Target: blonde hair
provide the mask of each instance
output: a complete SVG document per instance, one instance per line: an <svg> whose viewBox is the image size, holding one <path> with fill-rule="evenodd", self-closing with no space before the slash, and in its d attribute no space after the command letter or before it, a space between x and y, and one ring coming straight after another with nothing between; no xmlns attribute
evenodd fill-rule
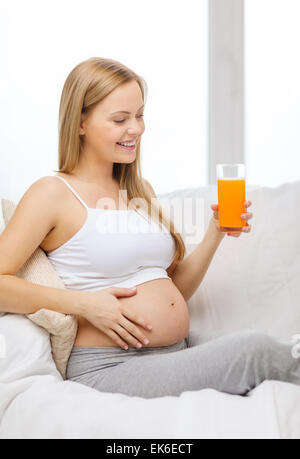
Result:
<svg viewBox="0 0 300 459"><path fill-rule="evenodd" d="M139 84L143 97L144 104L147 93L147 85L144 79L127 67L119 62L111 59L93 57L77 65L69 74L64 85L61 97L59 111L59 156L58 160L59 168L56 172L70 173L77 166L83 147L82 139L79 133L82 117L87 116L94 107L115 89L124 83L134 80ZM149 217L152 208L151 218L155 220L153 213L158 216L159 221L167 227L175 242L175 253L173 259L174 267L184 258L186 249L180 233L176 231L173 221L164 213L149 183L142 178L140 154L140 138L136 148L136 160L129 164L113 163L113 177L118 181L121 190L127 190L127 198L129 203L134 197L146 203L145 209Z"/></svg>

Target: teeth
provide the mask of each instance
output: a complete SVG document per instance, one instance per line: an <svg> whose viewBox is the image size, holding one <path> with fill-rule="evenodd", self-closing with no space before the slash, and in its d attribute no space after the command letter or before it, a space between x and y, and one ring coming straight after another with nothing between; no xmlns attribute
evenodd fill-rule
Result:
<svg viewBox="0 0 300 459"><path fill-rule="evenodd" d="M117 142L121 145L126 146L134 146L135 144L135 142L129 143L125 143Z"/></svg>

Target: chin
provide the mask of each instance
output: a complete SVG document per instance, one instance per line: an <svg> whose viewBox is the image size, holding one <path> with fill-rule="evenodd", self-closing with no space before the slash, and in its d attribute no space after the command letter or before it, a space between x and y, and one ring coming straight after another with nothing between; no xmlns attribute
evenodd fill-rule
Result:
<svg viewBox="0 0 300 459"><path fill-rule="evenodd" d="M136 159L136 155L135 154L134 158L130 158L126 159L127 158L123 159L125 158L119 159L121 160L117 162L127 164L133 163Z"/></svg>

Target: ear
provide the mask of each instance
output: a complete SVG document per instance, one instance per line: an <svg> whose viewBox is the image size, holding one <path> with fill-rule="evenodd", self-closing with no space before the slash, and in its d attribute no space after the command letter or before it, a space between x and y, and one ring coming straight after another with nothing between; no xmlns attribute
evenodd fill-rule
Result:
<svg viewBox="0 0 300 459"><path fill-rule="evenodd" d="M87 118L87 115L85 113L81 113L80 127L79 132L80 135L85 135L85 122Z"/></svg>
<svg viewBox="0 0 300 459"><path fill-rule="evenodd" d="M85 124L83 120L81 120L80 125L79 134L81 135L85 135L85 131L84 124Z"/></svg>

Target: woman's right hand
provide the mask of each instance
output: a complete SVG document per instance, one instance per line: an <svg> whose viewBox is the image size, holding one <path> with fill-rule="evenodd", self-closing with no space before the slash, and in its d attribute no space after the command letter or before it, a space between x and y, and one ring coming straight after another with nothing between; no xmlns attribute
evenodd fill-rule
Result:
<svg viewBox="0 0 300 459"><path fill-rule="evenodd" d="M116 298L122 296L131 296L137 293L136 287L134 290L128 288L110 287L99 291L91 292L82 292L81 301L83 308L82 316L98 329L104 333L118 345L124 349L128 348L127 343L136 346L140 341L143 345L147 338L133 322L134 322L148 330L152 328L141 316L133 312Z"/></svg>

